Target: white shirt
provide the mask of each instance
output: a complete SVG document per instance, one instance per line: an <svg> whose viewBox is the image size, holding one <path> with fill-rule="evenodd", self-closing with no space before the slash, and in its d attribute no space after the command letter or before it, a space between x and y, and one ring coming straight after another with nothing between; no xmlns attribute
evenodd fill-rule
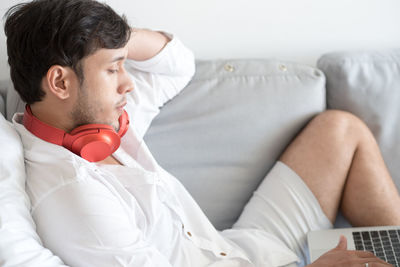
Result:
<svg viewBox="0 0 400 267"><path fill-rule="evenodd" d="M104 165L88 162L64 148L44 141L31 134L21 123L23 114L16 114L13 119L14 124L22 139L24 147L27 176L26 189L32 203L32 215L35 221L38 233L46 247L50 249L68 265L77 267L129 266L281 266L296 261L297 257L285 247L279 240L265 232L251 229L217 231L179 181L159 166L151 154L143 140L143 136L162 105L181 91L194 74L194 56L177 38L173 38L159 54L149 60L142 62L128 61L126 68L131 72L135 88L127 97L128 102L126 109L130 117L130 128L122 140L120 148L113 154L123 165Z"/></svg>

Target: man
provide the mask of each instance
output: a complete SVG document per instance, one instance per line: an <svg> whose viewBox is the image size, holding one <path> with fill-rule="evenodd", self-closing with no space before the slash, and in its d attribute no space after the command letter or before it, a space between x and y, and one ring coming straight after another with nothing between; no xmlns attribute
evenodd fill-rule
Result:
<svg viewBox="0 0 400 267"><path fill-rule="evenodd" d="M32 201L32 215L43 243L70 266L298 266L305 260L305 235L310 230L331 227L339 207L353 225L400 225L400 199L383 161L376 143L368 129L359 119L347 113L336 111L327 111L313 119L288 148L257 190L233 228L220 232L214 228L182 185L156 163L142 138L151 121L165 102L175 96L190 80L194 72L193 55L177 38L164 33L138 29L131 30L124 19L107 6L91 0L39 0L18 5L8 11L5 26L11 76L16 90L28 105L24 114L16 114L13 120L24 144L27 176L27 191ZM389 266L368 252L346 250L346 240L342 238L337 247L309 266L376 266Z"/></svg>

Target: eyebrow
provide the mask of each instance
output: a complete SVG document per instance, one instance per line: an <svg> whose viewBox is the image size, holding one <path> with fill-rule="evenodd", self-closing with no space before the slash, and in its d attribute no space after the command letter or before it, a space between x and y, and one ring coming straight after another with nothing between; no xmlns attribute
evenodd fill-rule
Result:
<svg viewBox="0 0 400 267"><path fill-rule="evenodd" d="M117 57L111 60L110 63L111 63L123 60L125 59L125 56L121 56Z"/></svg>

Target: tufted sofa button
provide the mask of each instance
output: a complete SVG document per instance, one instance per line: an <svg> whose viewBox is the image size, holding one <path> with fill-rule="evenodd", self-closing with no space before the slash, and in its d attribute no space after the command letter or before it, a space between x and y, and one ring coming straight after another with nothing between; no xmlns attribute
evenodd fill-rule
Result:
<svg viewBox="0 0 400 267"><path fill-rule="evenodd" d="M279 67L280 70L285 72L286 70L287 72L287 68L286 65L282 64L280 64Z"/></svg>
<svg viewBox="0 0 400 267"><path fill-rule="evenodd" d="M225 70L229 72L233 72L235 70L234 66L230 65L231 64L226 64L224 67Z"/></svg>

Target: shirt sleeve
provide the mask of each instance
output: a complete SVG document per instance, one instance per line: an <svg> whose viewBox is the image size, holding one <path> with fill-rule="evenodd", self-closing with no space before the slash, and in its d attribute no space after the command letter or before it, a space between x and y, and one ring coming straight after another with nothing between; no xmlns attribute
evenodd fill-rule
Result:
<svg viewBox="0 0 400 267"><path fill-rule="evenodd" d="M62 259L67 265L77 267L98 266L96 267L122 266L126 267L133 266L171 266L167 258L145 240L142 232L137 225L137 220L143 220L143 217L133 213L126 205L119 195L113 192L112 188L107 186L104 182L94 180L65 185L47 195L33 211L33 216L37 226L37 230L45 246Z"/></svg>
<svg viewBox="0 0 400 267"><path fill-rule="evenodd" d="M187 85L193 76L195 71L195 62L193 53L187 48L182 43L178 38L167 34L171 39L166 45L163 50L152 58L144 61L127 60L125 66L131 77L134 84L134 90L129 93L127 97L128 104L126 108L133 126L140 138L143 137L151 122L164 104L175 96Z"/></svg>

